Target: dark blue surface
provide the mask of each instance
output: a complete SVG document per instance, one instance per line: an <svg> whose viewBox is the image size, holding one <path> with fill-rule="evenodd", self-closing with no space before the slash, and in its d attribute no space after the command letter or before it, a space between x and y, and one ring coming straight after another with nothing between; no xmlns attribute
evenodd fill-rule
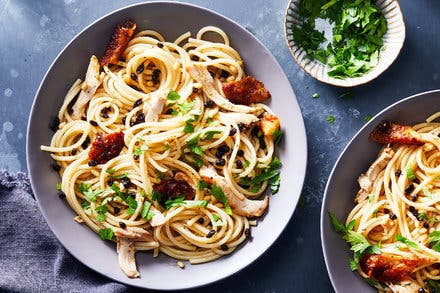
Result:
<svg viewBox="0 0 440 293"><path fill-rule="evenodd" d="M284 233L268 252L253 264L236 275L207 287L194 291L237 292L247 291L266 292L328 292L332 290L326 271L322 255L319 234L319 214L323 191L329 173L339 153L351 137L364 123L364 117L377 113L386 106L400 99L419 92L440 88L440 0L399 1L404 14L407 32L406 40L402 52L390 69L374 81L366 85L347 90L323 84L306 75L296 64L285 45L283 27L284 12L288 1L231 1L198 0L186 2L197 4L214 10L238 22L258 37L268 48L282 66L294 89L303 112L308 138L309 159L306 179L303 193L305 197L304 205L299 207ZM35 92L45 72L54 58L69 40L83 28L101 16L113 10L138 1L96 0L89 1L71 0L38 1L34 0L0 0L0 54L1 58L0 95L1 99L0 120L3 129L0 139L0 168L12 171L26 171L24 138L28 116ZM354 93L355 98L343 99L338 96L349 91ZM326 120L329 114L335 117L335 124L329 124ZM319 99L310 98L315 93L319 93Z"/></svg>

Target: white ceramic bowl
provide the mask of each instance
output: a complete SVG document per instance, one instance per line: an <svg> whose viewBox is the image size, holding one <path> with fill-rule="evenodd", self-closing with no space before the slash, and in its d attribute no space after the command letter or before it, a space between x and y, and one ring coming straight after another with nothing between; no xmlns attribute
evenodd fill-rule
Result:
<svg viewBox="0 0 440 293"><path fill-rule="evenodd" d="M172 2L148 2L129 6L106 15L87 27L70 42L57 57L46 74L35 97L28 125L27 140L27 160L32 186L41 211L51 229L67 250L75 257L89 267L106 276L129 285L152 289L175 290L201 286L224 278L244 268L265 252L274 242L289 222L299 199L305 174L307 156L306 135L301 112L294 93L282 69L266 48L248 31L231 20L212 11L192 5ZM47 126L62 104L62 98L76 78L84 76L91 54L100 55L103 51L115 25L128 18L133 19L138 25L138 29L154 29L161 33L169 40L173 40L189 30L194 34L201 28L208 25L219 26L229 35L232 46L237 49L245 62L247 73L264 82L274 98L268 104L280 118L285 134L279 150L279 156L283 164L281 171L281 186L278 194L270 197L269 210L256 227L252 229L253 240L243 244L233 253L212 262L198 265L187 265L184 270L178 268L176 260L161 254L158 258L153 258L151 252L136 252L137 262L141 277L133 279L126 277L119 267L115 244L103 241L91 229L72 220L75 214L65 201L60 200L56 194L55 186L60 179L58 174L50 169L52 161L48 153L40 151L40 145L49 145L52 134Z"/></svg>
<svg viewBox="0 0 440 293"><path fill-rule="evenodd" d="M302 69L319 81L329 84L342 87L352 87L366 83L376 78L390 66L397 57L403 45L405 37L405 26L402 13L397 0L379 0L375 3L382 11L387 21L387 25L388 29L386 33L383 37L384 45L380 53L379 64L367 73L359 77L351 78L339 79L328 76L329 66L318 61L309 59L304 49L296 45L293 39L291 25L297 26L301 25L298 13L300 0L290 0L286 10L284 23L285 37L288 47L295 60Z"/></svg>

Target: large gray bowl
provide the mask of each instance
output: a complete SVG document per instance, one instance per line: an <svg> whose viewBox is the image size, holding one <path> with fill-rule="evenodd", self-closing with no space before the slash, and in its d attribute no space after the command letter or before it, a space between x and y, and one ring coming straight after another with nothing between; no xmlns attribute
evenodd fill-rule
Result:
<svg viewBox="0 0 440 293"><path fill-rule="evenodd" d="M321 236L322 246L328 273L334 288L337 292L377 292L374 288L370 287L357 273L350 270L348 263L353 256L348 246L338 233L333 232L329 219L328 212L334 213L339 220L344 221L350 211L354 206L353 199L359 189L357 182L358 176L367 170L370 164L375 160L381 147L377 144L369 140L369 135L379 122L385 119L411 125L424 121L430 115L440 110L440 89L415 95L402 100L388 107L379 113L354 136L338 159L331 173L325 190L321 213Z"/></svg>
<svg viewBox="0 0 440 293"><path fill-rule="evenodd" d="M135 286L158 289L181 289L204 285L226 277L247 266L265 252L279 236L291 218L299 198L305 174L307 152L305 131L301 113L296 98L288 81L279 65L266 48L252 35L236 23L212 11L191 5L167 2L151 2L131 6L118 10L100 19L85 29L70 42L59 55L51 66L43 80L36 95L30 116L27 137L27 150L28 168L33 189L40 208L49 226L67 250L84 264L110 278ZM137 262L141 277L137 279L128 279L119 268L116 251L116 246L112 243L103 241L86 226L77 224L72 219L75 215L66 202L57 198L55 187L60 180L58 174L50 170L51 159L48 153L40 152L40 144L49 145L52 134L48 128L51 117L55 116L62 103L63 97L76 78L84 76L91 54L101 55L112 32L115 25L128 18L135 19L139 29L153 29L159 31L170 41L185 32L190 31L195 33L204 26L213 25L222 28L230 37L232 45L239 51L245 62L247 72L263 82L273 95L270 105L281 119L286 135L280 150L280 158L283 163L281 177L282 183L279 193L271 197L269 211L256 228L252 230L253 240L246 243L231 255L207 264L197 265L189 265L183 270L178 267L175 260L164 256L154 259L151 252L137 252Z"/></svg>

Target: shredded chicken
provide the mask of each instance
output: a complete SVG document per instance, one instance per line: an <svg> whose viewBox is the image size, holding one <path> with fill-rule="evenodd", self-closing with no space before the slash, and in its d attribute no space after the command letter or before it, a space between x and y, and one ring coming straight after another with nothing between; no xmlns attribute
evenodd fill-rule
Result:
<svg viewBox="0 0 440 293"><path fill-rule="evenodd" d="M232 81L223 85L222 88L224 93L228 99L232 102L236 104L249 105L253 103L262 102L270 98L272 96L269 92L264 86L262 82L257 80L251 76L247 76L242 79L237 81Z"/></svg>
<svg viewBox="0 0 440 293"><path fill-rule="evenodd" d="M117 247L118 259L121 270L130 278L135 278L139 276L139 273L136 266L135 254L134 241L123 237L119 237L118 240Z"/></svg>
<svg viewBox="0 0 440 293"><path fill-rule="evenodd" d="M423 145L424 143L421 138L420 134L413 130L412 126L405 126L393 123L386 121L382 121L372 132L370 135L370 139L380 144L387 144L391 143L395 144L416 145Z"/></svg>
<svg viewBox="0 0 440 293"><path fill-rule="evenodd" d="M252 114L244 113L231 113L219 112L218 111L217 116L222 122L227 123L233 122L237 124L242 123L246 125L249 125L259 120L258 117Z"/></svg>
<svg viewBox="0 0 440 293"><path fill-rule="evenodd" d="M278 117L272 114L266 113L265 113L261 119L259 124L260 128L260 131L266 136L271 136L274 132L280 128L280 121Z"/></svg>
<svg viewBox="0 0 440 293"><path fill-rule="evenodd" d="M221 108L234 112L249 113L253 112L258 109L242 105L236 105L232 103L227 99L222 96L215 88L213 79L206 67L203 65L195 64L187 67L186 70L190 74L192 78L202 85L203 90L208 97L216 104Z"/></svg>
<svg viewBox="0 0 440 293"><path fill-rule="evenodd" d="M212 184L214 183L218 185L223 191L228 200L228 202L234 213L241 216L250 217L258 217L262 215L265 211L268 206L268 198L266 195L263 200L252 200L245 198L241 199L235 195L233 191L229 186L225 179L217 174L216 170L212 167L202 166L199 172L201 177L208 183Z"/></svg>
<svg viewBox="0 0 440 293"><path fill-rule="evenodd" d="M151 226L154 227L162 225L166 222L166 219L162 213L158 210L152 206L151 205L150 209L154 214L149 223L150 223Z"/></svg>
<svg viewBox="0 0 440 293"><path fill-rule="evenodd" d="M136 227L127 227L123 229L121 228L114 228L114 235L120 237L138 240L154 241L154 239L152 235L146 230L142 228Z"/></svg>
<svg viewBox="0 0 440 293"><path fill-rule="evenodd" d="M150 107L148 111L144 110L145 118L145 122L153 122L158 121L159 117L163 110L164 106L166 102L166 97L163 95L158 94L151 97L151 103Z"/></svg>
<svg viewBox="0 0 440 293"><path fill-rule="evenodd" d="M379 157L374 161L365 174L359 175L358 182L361 189L358 193L355 200L356 202L360 200L360 196L370 193L374 182L381 171L383 170L394 155L394 151L390 148L383 148L379 155Z"/></svg>
<svg viewBox="0 0 440 293"><path fill-rule="evenodd" d="M105 66L111 64L117 64L123 52L127 46L133 35L136 28L136 23L131 20L127 20L120 24L116 27L114 33L113 33L109 42L107 45L104 53L101 60L101 66Z"/></svg>
<svg viewBox="0 0 440 293"><path fill-rule="evenodd" d="M98 88L101 84L103 80L103 74L100 75L100 66L97 57L93 55L90 59L90 62L86 74L85 80L80 93L75 103L72 108L73 112L71 116L74 120L80 119L84 112L87 105L96 92Z"/></svg>

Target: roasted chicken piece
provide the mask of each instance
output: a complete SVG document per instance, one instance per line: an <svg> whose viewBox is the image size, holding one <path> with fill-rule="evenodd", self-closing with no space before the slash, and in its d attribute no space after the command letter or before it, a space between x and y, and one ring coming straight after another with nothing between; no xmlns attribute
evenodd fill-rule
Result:
<svg viewBox="0 0 440 293"><path fill-rule="evenodd" d="M100 62L101 66L107 66L110 64L117 64L123 52L132 38L136 28L136 23L131 20L126 20L126 21L118 25L115 29L107 46Z"/></svg>
<svg viewBox="0 0 440 293"><path fill-rule="evenodd" d="M253 103L262 102L270 98L271 96L270 92L265 88L262 82L257 80L251 76L247 76L240 80L227 83L222 86L223 91L226 96L232 103L245 105L249 105Z"/></svg>
<svg viewBox="0 0 440 293"><path fill-rule="evenodd" d="M370 135L370 139L380 144L394 144L417 145L423 145L424 143L421 139L420 134L413 130L412 126L405 126L397 124L387 121L382 121L372 132Z"/></svg>
<svg viewBox="0 0 440 293"><path fill-rule="evenodd" d="M75 120L80 119L85 110L87 105L96 92L98 88L101 84L103 80L103 75L100 74L100 69L99 62L96 56L93 55L90 59L90 62L86 74L84 83L77 99L72 108L72 113L71 117Z"/></svg>
<svg viewBox="0 0 440 293"><path fill-rule="evenodd" d="M194 64L187 67L186 70L191 76L195 80L199 83L202 84L202 88L204 92L208 97L212 101L221 108L232 112L251 113L258 109L242 105L237 105L232 103L228 99L223 97L215 88L213 79L205 65L198 64Z"/></svg>
<svg viewBox="0 0 440 293"><path fill-rule="evenodd" d="M119 237L118 240L117 245L118 261L121 269L127 276L131 278L135 278L139 276L139 273L136 266L135 254L134 241L123 237Z"/></svg>
<svg viewBox="0 0 440 293"><path fill-rule="evenodd" d="M266 136L271 136L274 132L280 128L280 121L278 117L272 114L266 113L265 112L263 116L260 120L259 126L260 128L261 133Z"/></svg>
<svg viewBox="0 0 440 293"><path fill-rule="evenodd" d="M380 254L364 254L360 260L360 265L363 271L371 278L383 283L389 283L396 284L407 280L410 278L410 274L420 267L428 264L428 260L419 258L411 259L407 259L400 256L382 253Z"/></svg>
<svg viewBox="0 0 440 293"><path fill-rule="evenodd" d="M248 217L259 217L264 213L268 206L268 198L266 195L263 200L251 200L246 198L242 199L235 195L233 191L229 186L225 179L217 174L216 170L212 167L202 166L199 171L200 175L207 183L212 184L217 184L223 191L233 212L238 215Z"/></svg>

